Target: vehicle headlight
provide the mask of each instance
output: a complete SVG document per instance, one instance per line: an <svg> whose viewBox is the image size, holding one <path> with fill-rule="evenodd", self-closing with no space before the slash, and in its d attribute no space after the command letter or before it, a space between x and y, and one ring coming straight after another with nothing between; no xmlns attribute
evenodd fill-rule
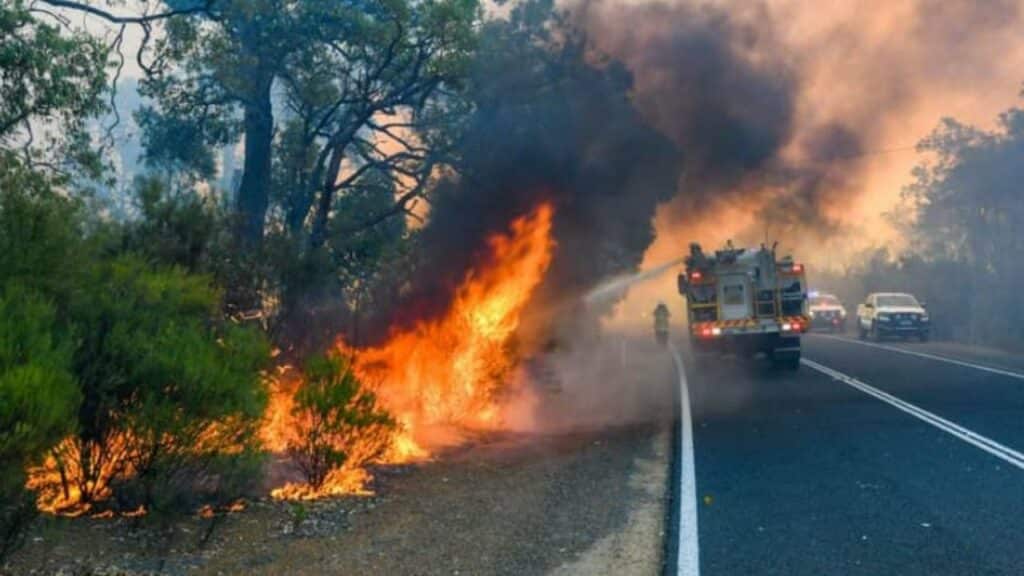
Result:
<svg viewBox="0 0 1024 576"><path fill-rule="evenodd" d="M920 321L925 322L929 322L930 320L929 316L927 314L924 314L920 315Z"/></svg>
<svg viewBox="0 0 1024 576"><path fill-rule="evenodd" d="M880 314L876 316L876 319L881 322L886 322L890 321L890 319L889 315L885 314Z"/></svg>

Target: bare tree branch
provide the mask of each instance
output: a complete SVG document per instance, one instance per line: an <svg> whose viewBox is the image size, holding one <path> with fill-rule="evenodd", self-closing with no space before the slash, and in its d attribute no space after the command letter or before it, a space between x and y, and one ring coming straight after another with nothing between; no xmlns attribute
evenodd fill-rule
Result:
<svg viewBox="0 0 1024 576"><path fill-rule="evenodd" d="M376 123L371 119L367 124L370 129L385 135L405 148L407 151L415 153L424 153L429 151L429 147L415 145L410 142L404 137L394 133L390 128ZM411 123L409 126L414 127Z"/></svg>
<svg viewBox="0 0 1024 576"><path fill-rule="evenodd" d="M70 27L71 23L70 19L65 16L44 8L38 7L37 3L40 0L34 0L30 5L28 9L29 13L37 13L45 15L54 19L66 28Z"/></svg>
<svg viewBox="0 0 1024 576"><path fill-rule="evenodd" d="M135 16L119 15L92 5L87 2L71 0L37 0L50 6L84 12L96 16L115 24L146 24L178 16L208 12L217 0L208 0L193 7L170 10L149 15Z"/></svg>
<svg viewBox="0 0 1024 576"><path fill-rule="evenodd" d="M115 120L105 129L105 139L107 147L113 147L114 143L114 132L120 123L121 117L116 104L116 97L118 89L118 85L125 63L125 59L122 48L126 24L122 24L113 42L111 43L110 50L117 54L118 62L113 76L111 80L109 103L111 109Z"/></svg>
<svg viewBox="0 0 1024 576"><path fill-rule="evenodd" d="M410 204L421 198L424 190L427 184L427 180L423 178L416 186L399 196L391 207L372 216L355 225L341 229L339 232L344 235L353 234L372 228L391 218L400 214L408 214L418 218L420 216L410 213Z"/></svg>

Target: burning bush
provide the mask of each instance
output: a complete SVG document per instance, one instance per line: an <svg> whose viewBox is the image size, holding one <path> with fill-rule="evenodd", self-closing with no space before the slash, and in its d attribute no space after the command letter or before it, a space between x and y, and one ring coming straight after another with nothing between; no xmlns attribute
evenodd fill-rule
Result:
<svg viewBox="0 0 1024 576"><path fill-rule="evenodd" d="M213 493L223 488L223 470L246 469L255 472L255 466L240 466L254 460L256 429L267 399L259 370L269 351L261 335L236 327L223 327L213 321L219 296L205 277L188 275L178 269L155 269L138 259L126 257L95 264L88 274L70 309L78 340L72 365L82 394L76 433L60 444L44 466L33 471L29 484L41 490L40 507L52 511L79 512L88 510L98 501L114 496L113 508L169 508L187 495Z"/></svg>
<svg viewBox="0 0 1024 576"><path fill-rule="evenodd" d="M352 491L353 481L361 485L365 465L383 455L390 446L395 423L389 414L378 406L375 394L364 387L353 371L349 360L339 353L311 358L304 371L304 381L293 397L292 417L295 423L295 430L287 445L287 451L304 474L307 486L287 486L275 492L275 496L290 498L305 498L327 493Z"/></svg>
<svg viewBox="0 0 1024 576"><path fill-rule="evenodd" d="M354 349L340 339L332 355L311 361L301 378L290 377L286 368L276 381L261 435L266 447L273 452L288 451L306 475L306 485L289 484L272 492L276 498L304 499L364 491L369 476L364 467L368 462L398 463L424 459L439 448L461 442L466 431L492 430L502 427L502 401L515 392L507 379L521 357L515 342L522 312L548 269L555 248L551 237L554 209L549 203L542 203L509 223L507 231L490 235L476 265L466 272L444 314L406 328L394 327L388 340L377 346Z"/></svg>

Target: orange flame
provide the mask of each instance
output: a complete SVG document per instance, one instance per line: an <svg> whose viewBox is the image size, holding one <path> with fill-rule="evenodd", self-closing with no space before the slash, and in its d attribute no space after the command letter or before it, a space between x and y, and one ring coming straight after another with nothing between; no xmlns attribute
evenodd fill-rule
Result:
<svg viewBox="0 0 1024 576"><path fill-rule="evenodd" d="M544 203L530 213L513 221L507 234L497 234L488 239L488 265L468 271L445 315L437 319L421 322L410 329L393 333L382 346L356 350L339 340L338 351L354 358L354 369L362 381L376 392L378 400L400 423L383 460L390 464L426 459L434 449L459 442L465 430L492 430L501 427L501 395L518 358L512 342L523 310L550 265L554 244L551 238L553 208ZM357 465L332 472L319 491L291 483L272 492L276 498L308 499L337 494L365 493L369 474ZM264 436L268 447L284 447L290 426L291 394L297 385L282 378L272 396Z"/></svg>
<svg viewBox="0 0 1024 576"><path fill-rule="evenodd" d="M396 439L388 461L399 462L426 457L431 447L445 444L463 428L494 429L501 425L498 395L517 359L514 350L510 349L511 339L519 325L520 315L546 271L552 257L553 243L551 237L552 206L543 204L528 215L512 222L509 235L495 235L488 240L493 264L481 270L472 270L467 274L446 315L436 321L420 323L411 330L394 334L384 346L357 351L357 370L364 381L374 384L384 405L402 424L403 431Z"/></svg>
<svg viewBox="0 0 1024 576"><path fill-rule="evenodd" d="M131 443L125 435L113 435L104 444L106 449L101 449L99 444L91 443L84 446L71 437L66 438L57 445L39 466L32 467L28 470L26 488L37 493L36 506L41 512L70 517L81 516L92 512L94 503L103 501L110 497L110 483L117 478L135 474L125 459ZM93 466L93 470L84 470L82 462L87 460ZM137 510L126 514L140 515L145 512ZM103 512L94 514L93 517L106 517Z"/></svg>

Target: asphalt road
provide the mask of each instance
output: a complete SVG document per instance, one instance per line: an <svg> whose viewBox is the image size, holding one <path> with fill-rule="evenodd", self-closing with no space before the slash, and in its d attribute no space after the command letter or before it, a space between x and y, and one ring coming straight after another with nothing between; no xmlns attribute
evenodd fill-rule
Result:
<svg viewBox="0 0 1024 576"><path fill-rule="evenodd" d="M684 354L692 418L700 573L705 575L782 574L1024 575L1024 461L1014 461L1016 451L1024 451L1024 376L1024 359L982 350L932 343L886 343L882 347L822 336L807 336L804 341L805 364L796 372L774 371L762 361L699 363Z"/></svg>

